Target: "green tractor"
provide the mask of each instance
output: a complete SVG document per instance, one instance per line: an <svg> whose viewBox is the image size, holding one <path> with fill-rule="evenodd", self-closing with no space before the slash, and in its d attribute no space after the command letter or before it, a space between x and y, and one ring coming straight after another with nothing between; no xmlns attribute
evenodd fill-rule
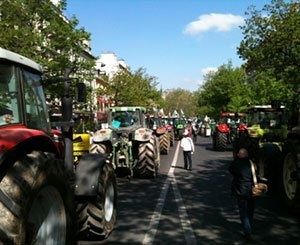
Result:
<svg viewBox="0 0 300 245"><path fill-rule="evenodd" d="M257 105L248 108L247 113L247 128L244 134L236 138L233 149L235 157L237 150L243 147L248 149L250 158L256 163L258 178L267 179L272 190L279 187L279 180L281 165L283 143L287 136L288 131L287 126L287 122L285 114L285 106Z"/></svg>
<svg viewBox="0 0 300 245"><path fill-rule="evenodd" d="M185 119L183 118L173 118L173 122L174 128L175 138L176 140L180 140L181 139L185 128L187 123Z"/></svg>
<svg viewBox="0 0 300 245"><path fill-rule="evenodd" d="M159 145L157 137L154 135L152 130L146 127L145 116L146 109L142 107L134 107L112 107L108 109L108 127L97 131L95 133L92 137L90 151L92 153L105 153L109 155L113 164L117 175L121 177L128 176L126 177L136 176L148 178L149 177L156 177L160 164L160 156Z"/></svg>

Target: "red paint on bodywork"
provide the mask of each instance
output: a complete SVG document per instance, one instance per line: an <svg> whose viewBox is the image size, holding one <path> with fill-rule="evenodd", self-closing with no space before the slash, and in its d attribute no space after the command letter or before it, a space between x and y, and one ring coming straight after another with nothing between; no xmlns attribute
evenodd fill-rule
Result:
<svg viewBox="0 0 300 245"><path fill-rule="evenodd" d="M6 127L2 127L0 130L0 150L3 151L7 151L11 149L15 146L24 141L30 138L38 136L45 136L46 134L45 132L38 130L33 129L29 129L23 125L10 125Z"/></svg>

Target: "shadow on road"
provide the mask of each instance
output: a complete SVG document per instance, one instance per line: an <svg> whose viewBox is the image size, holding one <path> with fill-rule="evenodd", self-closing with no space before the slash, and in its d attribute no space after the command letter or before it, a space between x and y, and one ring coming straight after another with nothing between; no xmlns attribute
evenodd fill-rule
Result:
<svg viewBox="0 0 300 245"><path fill-rule="evenodd" d="M241 227L236 204L230 193L231 176L227 169L232 158L229 152L216 152L212 155L210 151L210 144L204 141L204 143L197 144L200 157L195 159L196 169L192 174L186 174L186 172L176 172L176 177L184 202L187 207L191 222L196 235L198 244L242 244ZM286 208L274 197L268 195L257 200L256 205L254 227L254 244L300 244L300 218L288 212Z"/></svg>

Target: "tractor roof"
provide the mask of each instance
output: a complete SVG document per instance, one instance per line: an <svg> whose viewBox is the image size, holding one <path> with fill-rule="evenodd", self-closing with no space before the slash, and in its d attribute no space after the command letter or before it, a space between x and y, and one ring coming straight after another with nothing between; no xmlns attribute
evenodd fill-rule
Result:
<svg viewBox="0 0 300 245"><path fill-rule="evenodd" d="M110 107L109 110L110 111L114 112L119 111L134 111L139 110L143 112L144 113L146 112L146 108L137 106L121 106L119 107Z"/></svg>
<svg viewBox="0 0 300 245"><path fill-rule="evenodd" d="M279 108L275 108L270 105L253 105L255 106L251 106L247 108L248 111L252 110L263 111L272 111L278 109L276 110L280 109L284 109L286 107L281 105Z"/></svg>
<svg viewBox="0 0 300 245"><path fill-rule="evenodd" d="M240 113L226 112L222 112L221 115L221 117L235 117L236 116L240 117L244 117L247 115L244 113Z"/></svg>
<svg viewBox="0 0 300 245"><path fill-rule="evenodd" d="M24 65L40 72L42 72L42 67L38 64L32 60L23 56L8 50L1 48L0 49L0 59L4 59L7 60Z"/></svg>

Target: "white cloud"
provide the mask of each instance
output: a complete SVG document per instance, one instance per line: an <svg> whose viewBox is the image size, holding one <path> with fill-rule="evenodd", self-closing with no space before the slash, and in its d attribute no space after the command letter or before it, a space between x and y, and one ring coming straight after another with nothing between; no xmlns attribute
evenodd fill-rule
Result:
<svg viewBox="0 0 300 245"><path fill-rule="evenodd" d="M207 68L202 68L201 71L202 75L204 76L211 72L215 72L219 69L215 67L205 67Z"/></svg>
<svg viewBox="0 0 300 245"><path fill-rule="evenodd" d="M230 14L224 14L210 13L212 14L207 14L199 16L198 20L191 22L185 27L184 32L185 34L192 35L196 35L200 33L212 30L216 30L222 32L227 32L231 30L231 29L243 24L244 20L242 16Z"/></svg>

